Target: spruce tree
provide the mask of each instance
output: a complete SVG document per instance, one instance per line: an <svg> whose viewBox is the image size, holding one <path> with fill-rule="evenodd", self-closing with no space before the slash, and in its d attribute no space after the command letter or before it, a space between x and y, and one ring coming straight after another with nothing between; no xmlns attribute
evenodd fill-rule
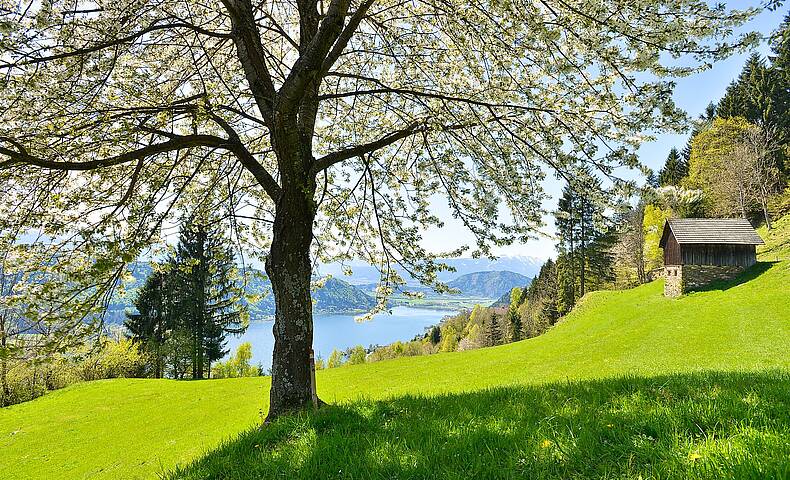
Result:
<svg viewBox="0 0 790 480"><path fill-rule="evenodd" d="M494 312L492 312L490 316L489 316L485 325L486 329L486 340L487 346L493 346L498 345L502 343L502 339L500 321L500 315Z"/></svg>
<svg viewBox="0 0 790 480"><path fill-rule="evenodd" d="M738 78L732 82L718 106L718 117L725 118L743 117L753 124L768 125L776 125L779 121L780 112L776 110L776 102L778 97L777 90L780 86L774 69L768 67L759 54L755 53L750 56Z"/></svg>
<svg viewBox="0 0 790 480"><path fill-rule="evenodd" d="M437 326L433 326L430 331L429 338L432 345L436 345L440 343L441 339L441 331L439 327Z"/></svg>
<svg viewBox="0 0 790 480"><path fill-rule="evenodd" d="M153 375L156 379L164 376L166 355L165 342L167 338L167 332L172 329L172 298L168 289L168 275L164 272L155 270L147 279L138 292L134 304L138 313L128 314L124 324L128 331L131 339L140 345L141 349L147 352L152 360Z"/></svg>
<svg viewBox="0 0 790 480"><path fill-rule="evenodd" d="M189 333L192 356L192 379L203 379L211 363L229 353L224 348L227 334L240 334L246 329L248 318L246 307L241 304L242 291L236 280L236 268L232 252L222 230L222 224L209 217L194 216L186 222L182 229L176 252L181 302L178 314L181 323Z"/></svg>
<svg viewBox="0 0 790 480"><path fill-rule="evenodd" d="M684 161L676 148L672 148L662 169L659 174L658 181L660 186L678 185L683 178L688 174L688 165Z"/></svg>
<svg viewBox="0 0 790 480"><path fill-rule="evenodd" d="M522 332L522 323L521 316L518 311L515 305L511 304L508 309L507 313L508 335L508 342L515 342L521 340Z"/></svg>
<svg viewBox="0 0 790 480"><path fill-rule="evenodd" d="M602 240L608 233L607 220L604 213L606 207L602 199L596 196L593 192L600 192L602 187L599 179L585 170L577 179L577 184L566 186L559 201L555 217L560 252L566 256L567 265L570 269L570 284L579 285L578 297L584 296L590 284L601 284L604 279L600 277L603 261L606 257L604 250L610 248L610 242ZM597 258L595 267L592 271L590 261L593 257ZM577 297L574 293L573 304Z"/></svg>
<svg viewBox="0 0 790 480"><path fill-rule="evenodd" d="M779 137L778 142L786 146L790 141L790 13L788 13L780 26L771 39L772 53L769 57L774 79L777 85L774 91L774 106L776 114L775 130ZM780 160L780 166L787 174L787 169Z"/></svg>
<svg viewBox="0 0 790 480"><path fill-rule="evenodd" d="M549 258L541 268L537 277L534 278L527 291L528 301L534 316L540 323L549 326L554 324L560 315L558 305L562 303L558 275L557 264ZM569 302L568 305L573 306Z"/></svg>

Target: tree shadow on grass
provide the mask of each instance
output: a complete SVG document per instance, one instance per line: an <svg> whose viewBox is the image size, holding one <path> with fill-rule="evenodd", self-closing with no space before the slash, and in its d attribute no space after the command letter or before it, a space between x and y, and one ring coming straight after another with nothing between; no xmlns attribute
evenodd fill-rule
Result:
<svg viewBox="0 0 790 480"><path fill-rule="evenodd" d="M780 262L758 262L745 270L737 276L731 279L712 282L704 286L691 289L689 289L689 292L723 291L751 281L756 279L774 267L774 266Z"/></svg>
<svg viewBox="0 0 790 480"><path fill-rule="evenodd" d="M247 431L193 463L165 475L169 479L321 479L325 478L380 479L476 478L481 479L552 478L790 478L790 373L777 371L751 374L713 372L648 378L629 378L544 385L531 387L505 387L476 392L427 397L407 396L378 401L362 400L339 406L329 406L316 412L285 417L268 426Z"/></svg>

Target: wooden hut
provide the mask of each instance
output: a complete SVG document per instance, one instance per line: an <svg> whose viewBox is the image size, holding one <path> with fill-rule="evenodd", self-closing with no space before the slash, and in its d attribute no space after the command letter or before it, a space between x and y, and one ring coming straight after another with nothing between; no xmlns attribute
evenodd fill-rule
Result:
<svg viewBox="0 0 790 480"><path fill-rule="evenodd" d="M659 246L663 249L666 281L665 296L677 296L689 289L698 288L716 280L730 279L756 262L756 246L764 243L749 222L744 219L670 219L665 224Z"/></svg>

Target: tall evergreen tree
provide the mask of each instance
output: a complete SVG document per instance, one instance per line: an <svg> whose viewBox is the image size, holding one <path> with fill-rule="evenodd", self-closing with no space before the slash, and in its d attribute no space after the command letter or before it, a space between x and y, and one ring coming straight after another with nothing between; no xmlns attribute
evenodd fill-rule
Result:
<svg viewBox="0 0 790 480"><path fill-rule="evenodd" d="M515 342L521 340L522 332L522 324L521 315L519 314L517 306L511 303L507 312L508 340L510 342Z"/></svg>
<svg viewBox="0 0 790 480"><path fill-rule="evenodd" d="M578 219L576 202L578 201L574 192L570 185L566 185L558 202L558 207L554 217L555 224L558 238L558 247L565 256L565 260L564 265L566 268L568 276L565 286L571 286L567 293L569 294L565 300L572 307L576 299L576 282L578 270L574 267L573 262L576 257L577 241Z"/></svg>
<svg viewBox="0 0 790 480"><path fill-rule="evenodd" d="M164 376L166 354L165 345L167 334L173 327L173 298L168 281L168 275L162 271L156 270L148 276L144 284L137 293L137 297L134 303L138 313L128 314L124 324L133 340L140 343L142 349L148 353L152 360L153 371L152 373L155 378L160 378Z"/></svg>
<svg viewBox="0 0 790 480"><path fill-rule="evenodd" d="M494 346L502 343L502 332L500 322L500 315L493 311L490 316L486 319L485 326L486 342L487 346Z"/></svg>
<svg viewBox="0 0 790 480"><path fill-rule="evenodd" d="M180 318L191 336L192 360L192 378L203 379L212 362L221 358L228 352L223 348L227 334L241 334L246 328L248 320L246 308L240 302L242 293L237 281L233 253L221 229L221 223L211 218L192 217L182 229L176 255L182 291L182 305L179 311Z"/></svg>
<svg viewBox="0 0 790 480"><path fill-rule="evenodd" d="M441 341L441 331L439 327L437 326L433 326L430 331L429 337L432 345L436 345L440 343Z"/></svg>
<svg viewBox="0 0 790 480"><path fill-rule="evenodd" d="M740 74L728 87L723 98L719 102L717 110L718 117L725 118L743 117L753 123L762 120L762 109L757 106L762 103L765 92L761 92L759 88L764 87L762 80L765 76L766 67L759 54L754 53L747 60Z"/></svg>
<svg viewBox="0 0 790 480"><path fill-rule="evenodd" d="M558 244L561 252L566 255L571 276L571 283L578 286L578 297L585 295L591 282L600 284L603 279L599 276L606 270L602 268L606 261L611 262L611 256L608 252L612 244L607 238L608 234L607 220L604 214L605 206L600 198L593 196L602 190L600 180L586 170L579 177L575 185L567 185L564 189L555 214L555 223L559 240ZM595 262L591 263L591 258L595 258ZM589 278L590 272L595 277ZM574 293L573 303L577 298Z"/></svg>
<svg viewBox="0 0 790 480"><path fill-rule="evenodd" d="M773 77L777 84L774 93L774 106L776 114L775 129L780 144L787 146L790 142L790 13L788 13L780 26L771 39L772 54L769 56ZM786 157L778 161L781 170L787 174L790 167L786 162Z"/></svg>
<svg viewBox="0 0 790 480"><path fill-rule="evenodd" d="M559 281L557 265L553 260L549 259L542 265L538 275L532 281L527 291L527 295L530 306L530 310L539 321L538 323L553 325L560 316L560 299L561 295Z"/></svg>
<svg viewBox="0 0 790 480"><path fill-rule="evenodd" d="M688 166L679 153L677 149L673 147L670 151L664 166L660 172L658 179L660 186L678 185L682 179L688 174Z"/></svg>
<svg viewBox="0 0 790 480"><path fill-rule="evenodd" d="M560 253L557 258L556 264L557 280L557 311L560 316L564 315L571 311L576 302L576 293L575 276L573 270L572 264L567 254Z"/></svg>

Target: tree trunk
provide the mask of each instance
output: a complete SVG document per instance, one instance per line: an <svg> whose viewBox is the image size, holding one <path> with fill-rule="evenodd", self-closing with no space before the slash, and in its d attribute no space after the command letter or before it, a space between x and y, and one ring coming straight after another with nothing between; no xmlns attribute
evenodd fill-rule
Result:
<svg viewBox="0 0 790 480"><path fill-rule="evenodd" d="M310 357L313 340L313 322L310 290L311 274L310 247L313 239L312 228L315 215L315 204L313 198L316 182L308 180L301 185L285 187L277 203L271 248L266 263L266 271L272 285L276 309L273 331L275 340L272 369L272 383L270 393L270 406L267 423L283 413L306 408L312 404Z"/></svg>
<svg viewBox="0 0 790 480"><path fill-rule="evenodd" d="M196 379L204 379L204 353L205 347L204 343L206 323L207 283L208 269L205 249L207 241L207 236L201 225L199 232L199 246L197 271L197 288L199 295L196 313L197 313L196 338Z"/></svg>
<svg viewBox="0 0 790 480"><path fill-rule="evenodd" d="M0 385L2 389L2 396L0 396L0 407L4 406L8 403L10 403L10 388L8 384L8 372L7 359L4 354L0 360ZM0 318L0 350L5 350L7 347L7 336L5 326L5 320Z"/></svg>
<svg viewBox="0 0 790 480"><path fill-rule="evenodd" d="M586 244L585 219L586 203L583 199L581 205L580 224L581 230L580 234L581 248L580 283L580 298L585 295L585 285L586 279L585 275L586 269Z"/></svg>
<svg viewBox="0 0 790 480"><path fill-rule="evenodd" d="M768 210L767 200L765 195L763 194L761 197L761 201L764 217L766 224L767 229L770 231L772 227L771 225L770 216Z"/></svg>

